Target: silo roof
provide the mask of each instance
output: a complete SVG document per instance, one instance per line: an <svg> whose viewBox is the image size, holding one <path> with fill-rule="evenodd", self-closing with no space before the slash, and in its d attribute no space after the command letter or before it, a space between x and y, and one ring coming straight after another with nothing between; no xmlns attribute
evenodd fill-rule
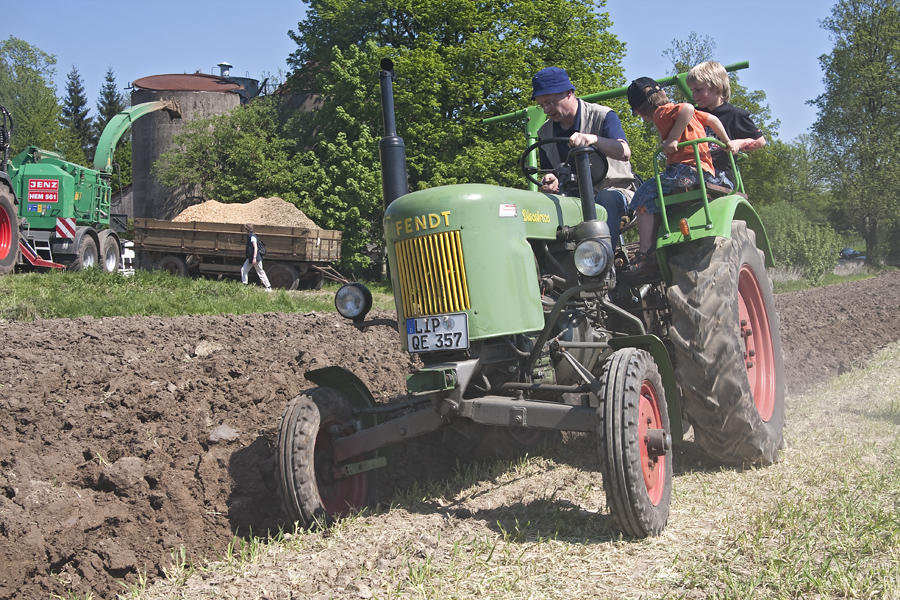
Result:
<svg viewBox="0 0 900 600"><path fill-rule="evenodd" d="M243 89L241 85L223 77L198 73L192 74L164 74L148 76L134 81L133 86L144 90L165 91L193 91L228 92Z"/></svg>

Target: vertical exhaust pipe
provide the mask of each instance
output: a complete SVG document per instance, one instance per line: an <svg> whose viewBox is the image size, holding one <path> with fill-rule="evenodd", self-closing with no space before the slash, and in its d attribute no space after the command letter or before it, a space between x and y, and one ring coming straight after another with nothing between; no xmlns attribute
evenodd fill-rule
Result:
<svg viewBox="0 0 900 600"><path fill-rule="evenodd" d="M392 60L385 58L380 62L381 70L379 74L381 89L381 98L385 135L379 142L383 197L383 203L385 209L397 198L408 193L407 172L404 141L396 134L396 126L392 82L395 77Z"/></svg>

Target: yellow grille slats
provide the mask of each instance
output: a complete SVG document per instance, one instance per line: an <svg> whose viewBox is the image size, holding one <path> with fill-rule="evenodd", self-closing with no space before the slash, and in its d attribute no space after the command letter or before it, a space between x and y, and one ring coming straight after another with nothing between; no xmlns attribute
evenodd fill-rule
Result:
<svg viewBox="0 0 900 600"><path fill-rule="evenodd" d="M407 318L462 311L470 308L469 296L467 287L461 240L459 231L438 233L400 241L394 244L404 312Z"/></svg>

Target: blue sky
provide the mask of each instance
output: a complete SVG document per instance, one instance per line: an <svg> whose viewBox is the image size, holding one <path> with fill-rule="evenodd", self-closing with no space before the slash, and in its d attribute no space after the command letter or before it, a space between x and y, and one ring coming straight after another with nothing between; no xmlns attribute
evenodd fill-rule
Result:
<svg viewBox="0 0 900 600"><path fill-rule="evenodd" d="M139 78L154 74L195 72L218 73L215 65L225 60L234 66L231 75L261 79L267 74L286 70L286 58L297 46L286 34L304 17L305 5L295 0L155 0L149 3L132 0L5 0L0 23L0 40L13 35L57 57L58 94L63 96L66 77L74 64L82 76L92 112L108 66L112 68L120 88ZM786 142L807 131L815 120L815 109L804 104L824 91L818 57L833 48L827 32L819 27L819 21L829 15L834 1L812 0L699 1L695 0L607 0L606 10L613 21L612 32L628 45L624 63L626 78L667 76L671 64L661 55L674 39L686 39L692 31L715 40L716 58L725 65L747 60L751 68L739 72L740 82L752 90L764 90L774 117L781 121L780 138Z"/></svg>

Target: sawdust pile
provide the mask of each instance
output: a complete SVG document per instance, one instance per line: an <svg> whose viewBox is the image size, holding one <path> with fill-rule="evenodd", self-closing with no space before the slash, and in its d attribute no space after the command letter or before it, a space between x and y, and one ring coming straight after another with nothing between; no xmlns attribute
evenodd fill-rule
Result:
<svg viewBox="0 0 900 600"><path fill-rule="evenodd" d="M212 200L189 207L171 220L178 222L189 222L194 221L235 224L251 223L255 225L298 227L313 229L320 229L316 224L294 205L278 197L259 198L251 202L242 204L227 204Z"/></svg>

